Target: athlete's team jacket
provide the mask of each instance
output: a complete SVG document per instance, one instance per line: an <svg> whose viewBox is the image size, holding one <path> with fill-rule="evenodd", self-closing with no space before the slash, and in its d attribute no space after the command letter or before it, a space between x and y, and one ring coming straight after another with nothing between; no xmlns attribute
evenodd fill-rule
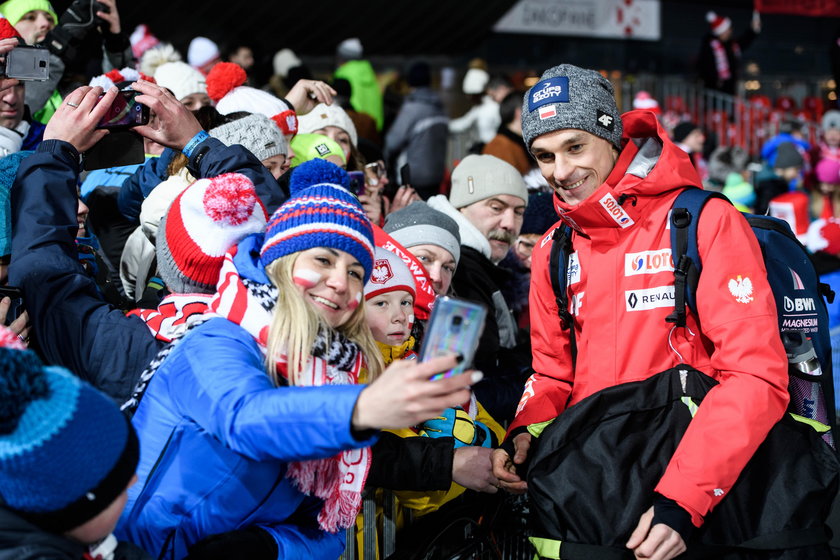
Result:
<svg viewBox="0 0 840 560"><path fill-rule="evenodd" d="M752 454L784 412L788 401L786 356L778 334L776 310L759 247L744 217L731 205L717 198L709 201L698 223L698 244L703 266L697 293L698 317L689 311L686 328L675 328L664 320L674 309L674 284L668 216L672 203L683 186L701 184L686 154L670 142L653 114L638 110L623 116L625 145L610 176L591 196L575 207L554 198L559 217L574 228L568 270L569 309L574 315L578 351L576 365L572 364L568 331L561 329L550 278L551 230L533 251L530 301L534 375L529 379L509 434L520 427L554 418L571 405L600 390L621 383L642 380L681 363L692 365L720 382L704 400L655 490L691 512L693 523L699 527L704 517L728 492Z"/></svg>

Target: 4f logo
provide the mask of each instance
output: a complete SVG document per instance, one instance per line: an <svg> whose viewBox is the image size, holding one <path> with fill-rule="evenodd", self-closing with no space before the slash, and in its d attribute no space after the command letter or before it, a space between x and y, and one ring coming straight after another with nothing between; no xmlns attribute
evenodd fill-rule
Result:
<svg viewBox="0 0 840 560"><path fill-rule="evenodd" d="M597 121L600 126L612 132L614 128L614 118L610 115L598 109L597 114Z"/></svg>

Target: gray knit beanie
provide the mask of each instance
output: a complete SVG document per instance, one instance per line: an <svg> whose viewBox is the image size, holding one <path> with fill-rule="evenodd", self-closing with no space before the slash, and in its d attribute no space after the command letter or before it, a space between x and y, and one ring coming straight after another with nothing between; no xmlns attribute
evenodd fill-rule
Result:
<svg viewBox="0 0 840 560"><path fill-rule="evenodd" d="M451 253L457 263L460 257L460 236L458 224L450 217L430 207L423 201L415 201L408 206L387 216L383 229L399 243L408 248L419 245L428 244L439 246Z"/></svg>
<svg viewBox="0 0 840 560"><path fill-rule="evenodd" d="M211 136L218 139L228 146L236 144L240 144L252 153L261 161L280 154L288 155L288 144L279 127L270 119L260 114L252 114L212 129L208 132Z"/></svg>
<svg viewBox="0 0 840 560"><path fill-rule="evenodd" d="M527 187L519 171L508 163L492 155L473 155L464 158L452 172L449 201L455 209L459 209L497 195L510 195L522 199L526 205L529 197Z"/></svg>
<svg viewBox="0 0 840 560"><path fill-rule="evenodd" d="M616 103L612 84L597 72L567 64L563 64L546 70L539 81L524 95L522 113L522 130L525 143L529 150L534 139L541 135L559 130L570 129L583 130L606 140L621 150L622 124Z"/></svg>

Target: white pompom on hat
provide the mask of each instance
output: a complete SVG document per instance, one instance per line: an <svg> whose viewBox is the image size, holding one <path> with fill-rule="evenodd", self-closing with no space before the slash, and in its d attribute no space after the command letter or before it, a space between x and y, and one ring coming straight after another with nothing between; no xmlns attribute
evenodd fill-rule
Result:
<svg viewBox="0 0 840 560"><path fill-rule="evenodd" d="M714 11L710 11L706 14L706 18L710 25L712 33L717 36L721 35L731 28L731 22L730 18L718 15Z"/></svg>

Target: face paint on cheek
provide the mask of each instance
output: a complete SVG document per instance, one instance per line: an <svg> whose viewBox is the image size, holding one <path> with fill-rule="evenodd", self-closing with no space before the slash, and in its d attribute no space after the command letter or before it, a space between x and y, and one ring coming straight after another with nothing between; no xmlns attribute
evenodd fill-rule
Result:
<svg viewBox="0 0 840 560"><path fill-rule="evenodd" d="M360 305L362 298L362 292L357 292L355 298L348 303L348 307L350 310L354 310Z"/></svg>
<svg viewBox="0 0 840 560"><path fill-rule="evenodd" d="M293 280L295 284L307 289L314 287L320 282L322 275L314 270L302 268L294 272Z"/></svg>

